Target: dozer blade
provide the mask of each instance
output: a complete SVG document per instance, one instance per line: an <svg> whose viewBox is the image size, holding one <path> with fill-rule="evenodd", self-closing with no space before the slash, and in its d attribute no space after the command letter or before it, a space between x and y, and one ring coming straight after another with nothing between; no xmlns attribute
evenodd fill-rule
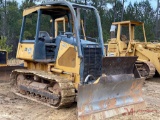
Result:
<svg viewBox="0 0 160 120"><path fill-rule="evenodd" d="M142 97L142 88L144 80L144 78L135 78L134 71L134 63L137 59L135 57L131 58L127 57L118 57L110 58L106 57L103 61L103 73L108 72L108 76L107 73L101 77L97 83L84 85L80 85L78 89L78 116L79 120L102 120L106 118L113 117L113 116L125 113L128 114L131 112L141 109L145 108L145 103ZM123 61L128 61L126 62ZM113 65L118 65L116 66ZM120 65L121 67L118 66Z"/></svg>
<svg viewBox="0 0 160 120"><path fill-rule="evenodd" d="M103 61L102 72L107 75L112 75L127 74L135 74L135 69L136 71L135 64L135 63L137 59L137 57L104 57L102 63ZM139 77L138 74L139 73L136 73L136 77Z"/></svg>
<svg viewBox="0 0 160 120"><path fill-rule="evenodd" d="M10 80L10 76L11 72L15 69L21 69L25 67L21 66L0 66L0 81L3 81Z"/></svg>

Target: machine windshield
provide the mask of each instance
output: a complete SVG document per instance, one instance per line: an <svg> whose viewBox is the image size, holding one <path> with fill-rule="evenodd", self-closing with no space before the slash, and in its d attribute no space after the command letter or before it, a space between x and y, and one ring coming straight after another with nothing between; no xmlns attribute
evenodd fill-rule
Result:
<svg viewBox="0 0 160 120"><path fill-rule="evenodd" d="M53 7L52 5L52 7L45 9L41 9L41 13L39 21L38 19L38 13L37 11L32 13L25 16L24 30L22 40L35 40L36 33L37 27L37 23L39 22L39 38L43 38L49 40L50 40L57 37L59 35L68 34L68 33L73 35L74 38L76 36L75 29L75 21L77 21L76 30L77 28L79 33L79 37L81 40L85 40L93 42L99 42L99 36L97 20L96 15L94 9L90 8L80 7L74 7L74 8L76 15L76 20L74 21L70 10L66 7Z"/></svg>
<svg viewBox="0 0 160 120"><path fill-rule="evenodd" d="M139 41L144 42L145 40L144 35L143 26L141 25L137 26L134 26L134 39L135 41Z"/></svg>
<svg viewBox="0 0 160 120"><path fill-rule="evenodd" d="M94 11L90 9L80 9L80 16L81 14L79 22L80 24L80 32L79 30L80 34L80 38L86 40L94 42L98 42L98 30L97 21Z"/></svg>
<svg viewBox="0 0 160 120"><path fill-rule="evenodd" d="M125 42L129 42L130 40L130 36L131 38L131 40L138 41L144 41L145 39L144 38L143 27L144 26L140 25L131 24L131 32L128 31L130 31L129 28L129 24L127 25L122 25L121 28L121 32L120 39Z"/></svg>
<svg viewBox="0 0 160 120"><path fill-rule="evenodd" d="M98 42L98 29L96 17L94 11L92 9L78 8L76 9L75 10L77 14L78 27L79 35L80 39L86 40L94 42ZM66 15L60 18L57 18L55 21L55 36L62 34L65 34L67 32L72 32L75 37L75 33L74 26L75 24L72 18L72 16L68 15Z"/></svg>
<svg viewBox="0 0 160 120"><path fill-rule="evenodd" d="M69 33L69 32L73 34L74 38L76 36L74 28L75 22L74 24L73 18L70 12L68 12L62 16L59 17L55 19L52 18L55 18L49 15L43 14L41 16L41 24L40 31L46 31L50 36L51 37L58 37L56 36L61 35ZM98 42L98 29L96 17L94 11L92 9L76 8L75 10L77 14L76 18L78 22L78 27L79 35L80 39L86 40L94 42ZM55 23L52 23L53 22ZM53 27L55 28L52 28Z"/></svg>

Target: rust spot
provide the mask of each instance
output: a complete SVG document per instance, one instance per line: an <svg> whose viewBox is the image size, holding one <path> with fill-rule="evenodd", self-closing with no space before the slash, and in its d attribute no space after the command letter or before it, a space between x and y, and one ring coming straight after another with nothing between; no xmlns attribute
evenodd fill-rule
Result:
<svg viewBox="0 0 160 120"><path fill-rule="evenodd" d="M108 109L112 109L116 107L116 99L114 98L112 99L108 99L106 102L107 107Z"/></svg>
<svg viewBox="0 0 160 120"><path fill-rule="evenodd" d="M143 96L142 95L142 89L143 81L139 81L137 80L133 82L131 88L129 92L129 96L133 98L134 102L138 102L139 101L139 97Z"/></svg>
<svg viewBox="0 0 160 120"><path fill-rule="evenodd" d="M81 113L82 116L84 116L86 113L86 107L89 112L88 114L91 114L93 111L92 104L91 104L93 99L93 95L91 94L93 94L91 90L89 90L87 95L86 96L88 95L89 96L84 99L83 98L83 103L80 107L79 105L78 112ZM83 119L84 120L89 120L87 119L86 118L86 117L83 117ZM87 117L87 118L88 118L88 117Z"/></svg>
<svg viewBox="0 0 160 120"><path fill-rule="evenodd" d="M78 108L78 112L84 114L86 113L86 107L89 111L89 114L93 112L93 110L92 105L88 104L84 104L84 105Z"/></svg>
<svg viewBox="0 0 160 120"><path fill-rule="evenodd" d="M85 111L85 105L84 105L80 107L79 106L78 111L80 113L84 113Z"/></svg>
<svg viewBox="0 0 160 120"><path fill-rule="evenodd" d="M100 101L98 105L99 105L100 108L104 108L105 104L105 103L104 99L103 101Z"/></svg>

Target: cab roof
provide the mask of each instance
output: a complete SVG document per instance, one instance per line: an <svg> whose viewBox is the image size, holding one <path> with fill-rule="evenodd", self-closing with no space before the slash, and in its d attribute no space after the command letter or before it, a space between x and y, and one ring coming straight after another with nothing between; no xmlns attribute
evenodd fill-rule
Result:
<svg viewBox="0 0 160 120"><path fill-rule="evenodd" d="M77 7L79 8L92 9L96 9L92 6L85 5L81 5L69 2L62 0L58 1L56 1L44 3L39 5L28 8L23 11L23 16L29 15L29 14L33 13L37 13L38 10L42 9L46 10L41 13L44 14L57 14L57 15L59 14L61 16L67 12L68 11L70 11L70 7L77 8Z"/></svg>
<svg viewBox="0 0 160 120"><path fill-rule="evenodd" d="M113 22L112 25L119 25L117 24L123 25L127 25L128 27L129 24L139 26L143 25L143 22L133 21L123 21L121 22Z"/></svg>

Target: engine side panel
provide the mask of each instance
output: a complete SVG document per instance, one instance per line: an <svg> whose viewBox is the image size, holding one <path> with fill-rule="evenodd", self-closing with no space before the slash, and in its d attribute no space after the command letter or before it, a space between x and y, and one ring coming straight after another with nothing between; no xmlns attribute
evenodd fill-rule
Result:
<svg viewBox="0 0 160 120"><path fill-rule="evenodd" d="M80 77L79 72L80 74L79 70L80 72L80 58L78 56L78 52L76 50L78 49L76 49L77 47L66 42L63 41L63 39L60 43L60 44L57 57L56 62L54 67L58 69L60 69L64 71L64 72L68 74L72 74L74 75L74 79L76 88L78 88L78 85L80 81Z"/></svg>

